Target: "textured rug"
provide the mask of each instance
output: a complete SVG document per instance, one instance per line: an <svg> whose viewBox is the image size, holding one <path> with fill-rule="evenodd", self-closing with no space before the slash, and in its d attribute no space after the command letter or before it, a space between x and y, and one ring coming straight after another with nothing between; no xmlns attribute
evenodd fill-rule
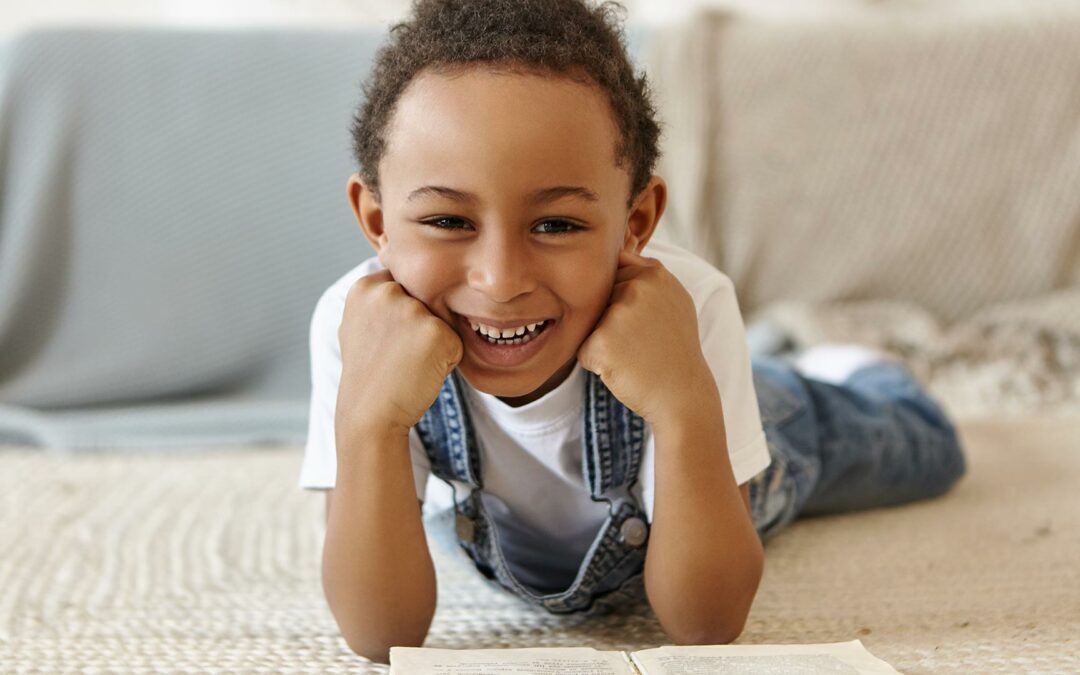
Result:
<svg viewBox="0 0 1080 675"><path fill-rule="evenodd" d="M324 519L323 496L296 489L301 449L294 447L163 454L102 454L60 457L27 448L0 447L0 673L286 672L341 673L385 672L350 653L323 600L319 576ZM1080 509L1080 418L1032 418L1011 422L969 421L960 424L970 458L970 472L946 497L907 506L798 521L766 545L766 572L740 644L859 640L903 673L1080 673ZM645 648L668 642L646 607L625 615L584 620L544 615L487 586L456 552L433 535L432 546L439 573L439 607L427 644L440 647L589 646L617 649Z"/></svg>

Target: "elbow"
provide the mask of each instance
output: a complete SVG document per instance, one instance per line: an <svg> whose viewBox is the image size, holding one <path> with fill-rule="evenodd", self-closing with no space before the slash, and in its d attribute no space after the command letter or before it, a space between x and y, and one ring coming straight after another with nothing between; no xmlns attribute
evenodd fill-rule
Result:
<svg viewBox="0 0 1080 675"><path fill-rule="evenodd" d="M400 638L387 639L387 636L365 634L353 631L349 632L342 631L343 636L349 648L357 655L372 662L382 664L388 664L390 648L394 646L411 647L421 647L427 633Z"/></svg>
<svg viewBox="0 0 1080 675"><path fill-rule="evenodd" d="M718 590L714 593L702 593L684 594L677 603L652 603L654 611L659 609L657 616L665 632L674 643L680 645L708 645L727 644L734 641L743 633L763 572L763 564L750 564L739 574L725 577L722 590L719 583L710 585Z"/></svg>
<svg viewBox="0 0 1080 675"><path fill-rule="evenodd" d="M728 644L735 641L743 632L747 618L745 614L740 618L725 618L721 620L710 622L702 622L696 625L681 625L677 627L665 628L665 631L674 644L683 646L700 645L713 645Z"/></svg>
<svg viewBox="0 0 1080 675"><path fill-rule="evenodd" d="M376 663L388 664L391 646L420 647L425 640L434 615L434 601L428 606L415 608L410 611L392 612L378 609L383 605L373 605L344 607L330 601L330 608L341 634L350 650L359 656Z"/></svg>
<svg viewBox="0 0 1080 675"><path fill-rule="evenodd" d="M343 632L342 634L350 650L358 656L374 663L389 664L389 650L392 645L380 640L373 639L369 636Z"/></svg>
<svg viewBox="0 0 1080 675"><path fill-rule="evenodd" d="M390 648L394 646L419 647L425 640L435 612L436 592L433 573L426 579L429 583L399 584L390 583L366 592L363 586L359 591L349 578L341 579L333 574L334 568L324 569L323 584L327 605L349 649L359 656L376 663L388 664Z"/></svg>

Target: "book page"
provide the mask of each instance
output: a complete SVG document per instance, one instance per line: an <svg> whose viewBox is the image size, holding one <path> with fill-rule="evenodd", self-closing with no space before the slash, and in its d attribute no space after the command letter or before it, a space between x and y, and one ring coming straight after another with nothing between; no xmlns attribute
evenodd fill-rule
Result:
<svg viewBox="0 0 1080 675"><path fill-rule="evenodd" d="M435 675L630 675L632 671L624 654L617 651L600 651L590 648L546 648L461 650L447 649L392 647L390 651L390 675L412 675L420 673Z"/></svg>
<svg viewBox="0 0 1080 675"><path fill-rule="evenodd" d="M859 640L838 643L791 645L731 645L679 647L667 646L635 652L630 657L644 675L710 675L718 673L776 675L899 675L889 664L871 655Z"/></svg>

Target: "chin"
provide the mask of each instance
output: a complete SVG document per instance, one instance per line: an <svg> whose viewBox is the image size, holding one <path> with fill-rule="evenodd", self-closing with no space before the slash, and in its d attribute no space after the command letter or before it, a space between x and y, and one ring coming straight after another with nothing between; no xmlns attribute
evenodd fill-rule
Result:
<svg viewBox="0 0 1080 675"><path fill-rule="evenodd" d="M461 364L459 370L469 384L479 391L499 397L522 397L531 394L542 387L551 374L534 374L512 373L497 374L490 371L482 371L466 364Z"/></svg>

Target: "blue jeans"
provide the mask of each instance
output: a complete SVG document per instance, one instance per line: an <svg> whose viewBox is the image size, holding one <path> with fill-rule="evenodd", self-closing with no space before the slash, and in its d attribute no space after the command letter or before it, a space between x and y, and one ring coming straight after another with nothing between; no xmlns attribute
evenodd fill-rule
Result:
<svg viewBox="0 0 1080 675"><path fill-rule="evenodd" d="M966 462L955 429L939 405L928 395L905 367L891 362L876 363L857 370L841 386L806 377L785 362L771 357L755 357L752 362L754 381L772 463L749 482L753 523L764 542L798 516L826 514L901 504L944 494L966 471Z"/></svg>

